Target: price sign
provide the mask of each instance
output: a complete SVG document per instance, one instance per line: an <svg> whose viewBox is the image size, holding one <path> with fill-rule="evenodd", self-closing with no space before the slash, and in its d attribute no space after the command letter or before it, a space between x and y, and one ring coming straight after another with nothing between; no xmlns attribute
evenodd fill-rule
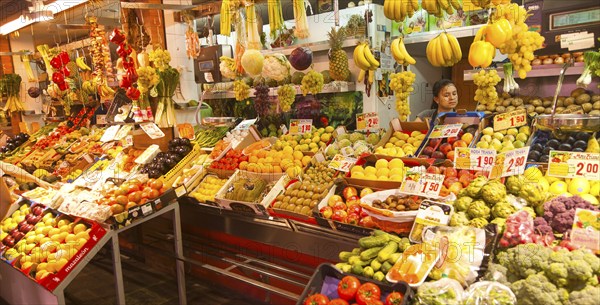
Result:
<svg viewBox="0 0 600 305"><path fill-rule="evenodd" d="M249 120L244 120L237 125L234 129L235 130L246 130L251 126L255 124L257 119L251 119Z"/></svg>
<svg viewBox="0 0 600 305"><path fill-rule="evenodd" d="M121 145L125 148L126 147L133 146L133 136L131 135L127 135L122 141L123 144Z"/></svg>
<svg viewBox="0 0 600 305"><path fill-rule="evenodd" d="M597 224L600 220L600 212L596 211L576 208L572 230L570 236L572 244L582 247L588 248L592 250L598 255L600 252L600 231L597 227Z"/></svg>
<svg viewBox="0 0 600 305"><path fill-rule="evenodd" d="M460 131L462 127L462 124L448 124L444 125L436 125L433 129L429 136L429 138L443 138L456 137Z"/></svg>
<svg viewBox="0 0 600 305"><path fill-rule="evenodd" d="M519 109L514 111L506 113L495 115L493 123L493 129L496 131L504 130L509 128L518 127L522 126L527 124L526 115L526 109Z"/></svg>
<svg viewBox="0 0 600 305"><path fill-rule="evenodd" d="M443 182L445 177L444 175L427 173L415 173L413 174L407 174L407 176L403 182L400 188L400 192L405 194L416 195L431 198L437 198L442 188Z"/></svg>
<svg viewBox="0 0 600 305"><path fill-rule="evenodd" d="M494 166L496 158L496 151L492 149L468 148L466 147L455 147L454 163L454 167L458 169L481 170L490 170Z"/></svg>
<svg viewBox="0 0 600 305"><path fill-rule="evenodd" d="M156 139L164 137L165 135L159 127L154 123L142 123L144 124L140 124L140 126L148 136L152 139Z"/></svg>
<svg viewBox="0 0 600 305"><path fill-rule="evenodd" d="M118 141L124 138L133 128L133 126L131 125L123 125L119 130L113 139Z"/></svg>
<svg viewBox="0 0 600 305"><path fill-rule="evenodd" d="M332 160L329 164L329 167L339 171L346 172L350 171L350 168L356 163L357 159L341 155L342 154L336 154Z"/></svg>
<svg viewBox="0 0 600 305"><path fill-rule="evenodd" d="M177 197L181 197L187 194L187 191L184 185L181 185L175 189L175 192Z"/></svg>
<svg viewBox="0 0 600 305"><path fill-rule="evenodd" d="M550 176L566 178L573 178L580 177L592 180L600 180L600 153L571 152L561 151L550 151L549 156L548 172L546 173Z"/></svg>
<svg viewBox="0 0 600 305"><path fill-rule="evenodd" d="M291 119L290 122L289 134L293 135L298 134L302 134L311 132L312 128L312 119Z"/></svg>
<svg viewBox="0 0 600 305"><path fill-rule="evenodd" d="M115 137L121 126L117 125L115 125L110 127L104 132L104 133L101 138L100 141L104 143L107 142L114 140Z"/></svg>
<svg viewBox="0 0 600 305"><path fill-rule="evenodd" d="M357 114L356 117L356 129L359 130L375 130L379 129L379 118L377 113L375 112L368 112L370 113L365 113Z"/></svg>
<svg viewBox="0 0 600 305"><path fill-rule="evenodd" d="M288 128L283 124L281 124L280 127L280 129L284 135L288 134Z"/></svg>

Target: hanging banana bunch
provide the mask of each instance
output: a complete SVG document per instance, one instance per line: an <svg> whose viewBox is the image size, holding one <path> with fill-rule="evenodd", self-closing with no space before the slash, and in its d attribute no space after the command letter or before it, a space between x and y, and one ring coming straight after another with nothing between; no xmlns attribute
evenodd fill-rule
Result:
<svg viewBox="0 0 600 305"><path fill-rule="evenodd" d="M399 37L392 41L390 49L393 57L398 64L406 66L416 64L416 61L407 51L402 37Z"/></svg>
<svg viewBox="0 0 600 305"><path fill-rule="evenodd" d="M461 9L461 3L457 0L422 0L422 8L426 10L429 14L433 15L438 18L442 18L444 10L449 15L454 14L454 10L458 10Z"/></svg>
<svg viewBox="0 0 600 305"><path fill-rule="evenodd" d="M399 22L403 21L407 17L411 18L414 14L419 8L418 0L384 0L384 15L389 19Z"/></svg>
<svg viewBox="0 0 600 305"><path fill-rule="evenodd" d="M295 36L301 39L308 38L310 35L307 20L306 10L305 3L308 0L293 0L293 7L295 23L295 30L294 32Z"/></svg>
<svg viewBox="0 0 600 305"><path fill-rule="evenodd" d="M368 43L363 42L358 44L353 53L353 58L355 65L361 69L358 78L358 82L362 82L366 76L367 77L368 83L372 84L374 80L374 71L378 68L380 64L375 57L371 51Z"/></svg>
<svg viewBox="0 0 600 305"><path fill-rule="evenodd" d="M282 12L281 0L268 0L268 12L270 32L271 37L275 39L276 32L282 30L284 27L284 22Z"/></svg>
<svg viewBox="0 0 600 305"><path fill-rule="evenodd" d="M429 61L433 66L438 67L448 67L452 66L461 60L462 56L462 52L459 44L457 39L452 35L448 33L443 32L435 38L431 40L428 44L426 48L426 54Z"/></svg>

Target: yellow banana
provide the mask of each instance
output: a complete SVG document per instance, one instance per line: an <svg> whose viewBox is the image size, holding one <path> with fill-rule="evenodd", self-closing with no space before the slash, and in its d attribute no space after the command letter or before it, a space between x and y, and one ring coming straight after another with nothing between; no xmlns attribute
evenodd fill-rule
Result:
<svg viewBox="0 0 600 305"><path fill-rule="evenodd" d="M368 73L368 82L371 84L373 84L374 80L374 70L369 70Z"/></svg>
<svg viewBox="0 0 600 305"><path fill-rule="evenodd" d="M452 61L452 55L453 55L451 46L445 33L441 33L438 37L441 50L442 50L442 54L444 61L445 65Z"/></svg>
<svg viewBox="0 0 600 305"><path fill-rule="evenodd" d="M432 45L432 54L433 60L432 65L439 67L443 66L444 62L442 51L440 44L439 36L431 41Z"/></svg>
<svg viewBox="0 0 600 305"><path fill-rule="evenodd" d="M461 9L461 5L459 1L457 0L450 0L450 3L455 10L457 10Z"/></svg>
<svg viewBox="0 0 600 305"><path fill-rule="evenodd" d="M389 19L393 19L393 15L390 14L390 5L392 0L385 0L384 3L384 13L385 17Z"/></svg>
<svg viewBox="0 0 600 305"><path fill-rule="evenodd" d="M368 48L367 44L361 43L355 49L353 55L355 62L356 65L361 69L366 70L370 69L371 65L369 61L367 59L364 54L364 47Z"/></svg>
<svg viewBox="0 0 600 305"><path fill-rule="evenodd" d="M358 77L358 79L357 79L359 83L362 83L364 80L366 72L366 70L362 69L360 69Z"/></svg>
<svg viewBox="0 0 600 305"><path fill-rule="evenodd" d="M447 37L449 42L452 49L453 56L453 60L455 63L461 60L462 58L462 53L459 42L458 41L456 37L450 34L447 34Z"/></svg>
<svg viewBox="0 0 600 305"><path fill-rule="evenodd" d="M418 10L419 9L419 5L418 0L411 0L412 12L413 10L413 12Z"/></svg>
<svg viewBox="0 0 600 305"><path fill-rule="evenodd" d="M450 4L448 0L438 0L438 2L441 8L445 10L449 8L450 6Z"/></svg>
<svg viewBox="0 0 600 305"><path fill-rule="evenodd" d="M391 46L391 51L394 58L398 64L404 64L404 57L402 53L399 48L400 38L396 38L396 39L392 41Z"/></svg>
<svg viewBox="0 0 600 305"><path fill-rule="evenodd" d="M449 6L444 9L448 15L452 15L454 12L453 8L450 6Z"/></svg>
<svg viewBox="0 0 600 305"><path fill-rule="evenodd" d="M397 21L401 21L402 13L401 8L402 10L402 5L401 1L403 0L396 0L398 1L394 1L394 20Z"/></svg>
<svg viewBox="0 0 600 305"><path fill-rule="evenodd" d="M426 50L426 56L429 62L433 64L433 52L431 50L433 45L432 41L430 41L427 43Z"/></svg>
<svg viewBox="0 0 600 305"><path fill-rule="evenodd" d="M77 66L82 70L85 71L90 71L91 69L85 62L83 57L78 57L75 61Z"/></svg>
<svg viewBox="0 0 600 305"><path fill-rule="evenodd" d="M367 59L370 64L370 69L376 69L380 65L379 63L374 56L370 49L370 48L366 43L365 46L363 49L364 53L364 57Z"/></svg>
<svg viewBox="0 0 600 305"><path fill-rule="evenodd" d="M410 55L406 49L404 42L401 40L398 45L400 52L403 56L404 59L407 64L411 64L412 65L416 64L416 60Z"/></svg>

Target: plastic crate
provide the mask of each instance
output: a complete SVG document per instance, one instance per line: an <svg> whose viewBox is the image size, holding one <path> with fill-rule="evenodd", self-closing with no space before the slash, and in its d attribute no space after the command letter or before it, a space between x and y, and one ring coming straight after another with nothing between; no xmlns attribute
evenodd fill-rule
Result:
<svg viewBox="0 0 600 305"><path fill-rule="evenodd" d="M320 293L326 295L331 300L339 297L337 293L337 288L338 284L343 277L350 274L346 274L339 270L333 265L328 263L324 263L318 266L296 304L301 305L308 296L316 293ZM402 304L410 304L413 297L412 289L404 282L398 282L392 285L386 282L380 282L375 280L351 274L363 283L371 282L379 286L381 290L381 300L383 303L388 294L394 291L402 293L404 297Z"/></svg>

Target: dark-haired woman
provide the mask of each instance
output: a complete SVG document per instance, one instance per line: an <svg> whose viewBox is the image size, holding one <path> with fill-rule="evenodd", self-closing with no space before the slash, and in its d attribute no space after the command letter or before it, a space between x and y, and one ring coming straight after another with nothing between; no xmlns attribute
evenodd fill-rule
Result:
<svg viewBox="0 0 600 305"><path fill-rule="evenodd" d="M458 97L457 88L451 80L443 79L436 82L433 87L433 100L431 109L423 111L417 115L416 121L424 121L429 120L431 128L437 124L437 117L440 113L447 112L453 112L458 103Z"/></svg>

